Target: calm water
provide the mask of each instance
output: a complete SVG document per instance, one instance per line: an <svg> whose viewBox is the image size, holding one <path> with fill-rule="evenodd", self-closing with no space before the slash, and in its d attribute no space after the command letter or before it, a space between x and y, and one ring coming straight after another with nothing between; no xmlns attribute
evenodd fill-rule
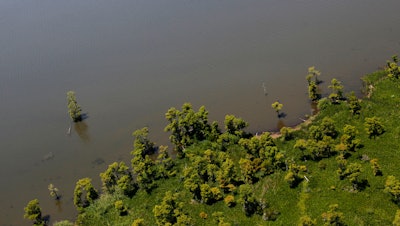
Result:
<svg viewBox="0 0 400 226"><path fill-rule="evenodd" d="M0 5L0 153L0 176L2 180L0 188L0 225L29 225L29 221L23 219L23 208L30 199L39 198L44 214L50 214L52 222L62 219L73 219L76 214L72 202L73 189L77 179L90 176L99 189L99 174L113 161L124 160L129 163L133 130L149 125L152 139L159 144L166 144L168 135L162 131L165 125L164 114L170 106L180 107L187 100L197 107L204 104L209 111L211 120L223 121L224 114L234 114L251 123L249 130L253 132L277 129L278 120L270 105L277 100L284 104L283 110L288 116L282 121L288 125L297 124L305 114L311 114L307 98L305 77L308 67L314 65L322 72L322 79L329 82L334 76L342 81L347 90L360 90L359 77L382 66L391 55L400 53L399 0L375 1L371 0L335 1L302 0L292 1L268 0L177 1L173 0L113 1L86 0L48 1L1 0ZM72 127L70 137L66 134L70 124L66 107L66 93L69 89L76 91L78 102L89 116L85 122ZM46 188L51 182L62 191L62 203L58 206L50 197ZM264 95L263 82L269 94Z"/></svg>

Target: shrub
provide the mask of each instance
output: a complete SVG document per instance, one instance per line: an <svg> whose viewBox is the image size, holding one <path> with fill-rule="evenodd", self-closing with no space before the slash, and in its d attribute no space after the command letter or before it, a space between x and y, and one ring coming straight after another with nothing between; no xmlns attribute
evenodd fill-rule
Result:
<svg viewBox="0 0 400 226"><path fill-rule="evenodd" d="M208 214L204 212L200 212L199 216L201 217L199 218L206 219L208 218Z"/></svg>
<svg viewBox="0 0 400 226"><path fill-rule="evenodd" d="M384 127L379 118L377 117L373 117L369 118L366 118L364 123L365 129L369 137L375 137L380 135L384 133L385 131Z"/></svg>
<svg viewBox="0 0 400 226"><path fill-rule="evenodd" d="M227 195L224 199L225 204L229 207L231 207L235 206L236 202L235 203L235 199L233 195Z"/></svg>
<svg viewBox="0 0 400 226"><path fill-rule="evenodd" d="M391 175L389 176L388 176L386 181L385 183L385 187L384 191L392 195L393 199L395 202L399 202L400 200L400 181L395 177Z"/></svg>
<svg viewBox="0 0 400 226"><path fill-rule="evenodd" d="M306 216L302 216L300 219L298 226L312 226L317 225L316 223L316 219L312 219L310 216L304 215Z"/></svg>
<svg viewBox="0 0 400 226"><path fill-rule="evenodd" d="M127 215L128 211L127 207L125 205L122 200L117 200L116 202L115 200L114 207L117 211L118 211L120 216L122 216Z"/></svg>
<svg viewBox="0 0 400 226"><path fill-rule="evenodd" d="M392 221L393 226L400 226L400 210L397 210L394 218L393 223Z"/></svg>
<svg viewBox="0 0 400 226"><path fill-rule="evenodd" d="M136 219L135 219L132 224L132 226L144 226L145 224L144 223L144 219L140 218Z"/></svg>
<svg viewBox="0 0 400 226"><path fill-rule="evenodd" d="M343 213L337 211L338 207L338 204L334 204L329 206L329 211L322 213L322 219L324 223L324 225L335 225L339 226L344 225L346 224L343 222Z"/></svg>
<svg viewBox="0 0 400 226"><path fill-rule="evenodd" d="M371 167L373 171L374 176L381 176L382 174L382 170L381 172L380 166L378 162L378 159L374 159L370 160Z"/></svg>
<svg viewBox="0 0 400 226"><path fill-rule="evenodd" d="M287 141L293 139L293 132L294 130L292 128L288 127L282 127L280 130L282 140Z"/></svg>

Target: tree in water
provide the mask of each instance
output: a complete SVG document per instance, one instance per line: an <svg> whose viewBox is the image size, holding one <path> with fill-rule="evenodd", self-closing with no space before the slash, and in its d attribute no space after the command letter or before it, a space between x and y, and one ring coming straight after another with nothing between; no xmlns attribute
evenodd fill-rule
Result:
<svg viewBox="0 0 400 226"><path fill-rule="evenodd" d="M392 62L388 61L387 60L387 65L385 69L385 71L387 74L389 78L393 78L398 79L400 76L400 67L398 65L398 58L395 54L393 57L392 55Z"/></svg>
<svg viewBox="0 0 400 226"><path fill-rule="evenodd" d="M50 196L55 197L56 200L58 200L62 197L61 196L59 193L59 189L54 186L53 184L49 184L48 187L49 193L50 191Z"/></svg>
<svg viewBox="0 0 400 226"><path fill-rule="evenodd" d="M320 75L321 74L320 71L316 70L315 67L316 66L312 66L308 68L308 73L306 77L306 81L307 80L309 85L312 83L310 82L315 82L315 84L319 84L320 82L318 78ZM314 81L311 80L314 78Z"/></svg>
<svg viewBox="0 0 400 226"><path fill-rule="evenodd" d="M83 178L77 181L74 193L74 204L77 208L79 211L83 211L83 209L87 207L92 203L94 202L94 200L98 198L98 194L96 190L92 185L91 180L90 178Z"/></svg>
<svg viewBox="0 0 400 226"><path fill-rule="evenodd" d="M280 112L283 107L283 104L282 104L278 101L275 102L271 104L272 107L276 112L278 116L278 118L282 117L282 114Z"/></svg>
<svg viewBox="0 0 400 226"><path fill-rule="evenodd" d="M75 122L81 121L82 119L81 107L77 104L75 93L76 92L70 91L67 92L68 110L69 114L72 120Z"/></svg>
<svg viewBox="0 0 400 226"><path fill-rule="evenodd" d="M319 93L317 84L313 81L311 81L308 87L309 100L310 99L312 101L316 101L320 98L320 94Z"/></svg>
<svg viewBox="0 0 400 226"><path fill-rule="evenodd" d="M343 86L340 81L335 78L334 77L331 81L331 85L328 86L328 88L332 89L332 93L329 96L329 100L330 98L333 103L339 103L337 102L343 99Z"/></svg>
<svg viewBox="0 0 400 226"><path fill-rule="evenodd" d="M33 221L33 225L38 226L44 226L45 224L44 220L42 218L42 214L38 199L33 199L35 200L31 200L24 209L25 212L24 217L25 218Z"/></svg>

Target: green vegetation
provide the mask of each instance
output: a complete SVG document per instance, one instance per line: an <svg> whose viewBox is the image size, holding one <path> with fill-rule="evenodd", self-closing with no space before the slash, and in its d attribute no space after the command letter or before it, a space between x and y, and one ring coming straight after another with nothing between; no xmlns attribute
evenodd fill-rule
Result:
<svg viewBox="0 0 400 226"><path fill-rule="evenodd" d="M283 103L282 105L279 101L275 101L277 102L272 103L271 107L275 110L278 116L279 119L281 115L281 114L280 112L283 107Z"/></svg>
<svg viewBox="0 0 400 226"><path fill-rule="evenodd" d="M67 94L67 101L68 111L71 118L74 122L77 122L82 120L82 117L81 108L77 103L76 99L75 92L71 91L68 91Z"/></svg>
<svg viewBox="0 0 400 226"><path fill-rule="evenodd" d="M400 101L400 81L393 68L377 72L363 78L367 98L362 101L352 93L346 95L342 93L343 87L339 81L333 79L330 87L334 95L320 99L317 95L310 99L318 102L320 112L307 122L294 128L282 128L280 136L266 132L256 137L246 132L247 122L233 115L226 115L224 122L224 129L220 129L217 122L209 123L207 111L203 105L196 113L188 102L179 110L172 108L165 114L168 124L165 129L169 133L174 152L178 158L172 159L166 146L157 146L148 139L148 128L143 128L134 132L131 168L122 162L110 164L107 170L99 175L103 184L102 194L98 195L89 178L80 179L76 185L74 202L79 212L75 224L80 225L358 225L400 225L400 174L398 170L400 137L400 113L398 109ZM25 209L26 217L37 223L43 218L37 201ZM312 66L307 77L308 85L318 86L320 73Z"/></svg>
<svg viewBox="0 0 400 226"><path fill-rule="evenodd" d="M25 212L24 217L25 218L33 221L33 225L38 226L45 225L45 223L42 217L42 213L41 208L40 208L38 199L34 199L34 200L29 201L27 205L24 209Z"/></svg>
<svg viewBox="0 0 400 226"><path fill-rule="evenodd" d="M58 200L62 197L61 196L59 193L59 189L54 186L53 184L49 184L48 187L49 193L50 191L50 196L54 197L57 201Z"/></svg>
<svg viewBox="0 0 400 226"><path fill-rule="evenodd" d="M340 81L335 78L334 77L331 81L331 86L330 84L329 88L332 89L332 93L329 95L329 99L334 103L336 103L341 100L343 99L343 86Z"/></svg>

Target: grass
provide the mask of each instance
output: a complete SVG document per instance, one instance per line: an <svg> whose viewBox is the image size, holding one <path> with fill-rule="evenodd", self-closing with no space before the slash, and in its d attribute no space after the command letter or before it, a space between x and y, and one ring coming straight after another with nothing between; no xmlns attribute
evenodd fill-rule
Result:
<svg viewBox="0 0 400 226"><path fill-rule="evenodd" d="M278 170L274 173L263 178L254 185L254 193L258 199L265 199L271 209L278 211L279 215L276 221L264 221L260 215L245 216L240 205L229 208L222 200L211 205L202 204L193 200L191 195L183 186L179 173L174 177L157 181L158 187L149 194L141 190L131 199L117 194L111 195L104 195L91 206L85 210L85 221L81 225L131 225L134 220L140 218L144 219L146 225L157 225L152 211L154 206L160 203L166 191L180 192L179 201L183 202L185 211L192 219L194 225L216 225L216 219L211 215L215 212L223 212L224 220L234 225L297 225L301 216L307 215L317 220L317 225L323 225L321 214L329 210L329 205L337 203L347 225L391 225L396 211L399 207L391 201L391 196L383 191L386 177L392 175L400 178L398 167L400 160L400 112L400 81L385 78L385 73L381 71L371 74L363 79L367 86L373 87L369 97L363 100L361 114L353 116L350 112L346 103L330 104L316 116L311 125L318 125L324 117L332 118L339 133L336 143L340 137L343 127L347 124L355 126L358 131L357 138L361 139L363 147L352 153L347 160L349 163L356 162L361 164L363 169L360 178L366 181L365 186L361 191L350 192L351 185L348 180L340 180L336 171L338 167L335 156L315 161L300 159L301 153L293 148L296 139L307 138L307 127L294 132L295 139L288 141L283 141L277 137L276 144L288 159L292 159L299 164L306 165L308 169L307 176L310 182L302 181L296 188L291 188L284 180L286 172L282 170ZM379 117L384 125L385 133L375 138L369 138L364 127L365 118L373 116ZM372 159L377 157L384 176L374 176L369 161L362 160L362 156ZM117 200L122 200L129 208L128 216L120 216L112 204ZM237 163L243 154L241 147L233 147L228 152ZM209 141L190 147L193 151L204 150L213 146ZM189 161L185 160L177 160L177 168L179 172ZM200 218L200 212L207 213L207 218ZM236 201L239 196L234 193Z"/></svg>

